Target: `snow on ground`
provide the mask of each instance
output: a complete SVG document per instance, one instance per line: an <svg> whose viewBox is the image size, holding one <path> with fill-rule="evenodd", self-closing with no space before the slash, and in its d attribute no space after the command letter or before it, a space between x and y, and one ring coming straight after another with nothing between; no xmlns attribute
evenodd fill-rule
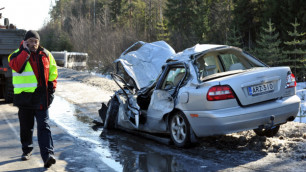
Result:
<svg viewBox="0 0 306 172"><path fill-rule="evenodd" d="M302 83L298 83L296 89L296 93L299 97L301 100L301 106L299 114L296 116L298 116L295 121L306 123L306 82L300 82Z"/></svg>
<svg viewBox="0 0 306 172"><path fill-rule="evenodd" d="M118 90L119 87L115 84L115 82L110 79L108 79L109 77L102 75L92 73L76 71L71 69L63 68L59 67L59 77L62 78L69 78L74 80L77 81L88 84L88 85L95 86L106 91L113 92L117 90Z"/></svg>
<svg viewBox="0 0 306 172"><path fill-rule="evenodd" d="M273 154L278 158L286 159L289 158L298 161L302 161L306 159L306 124L302 123L294 122L289 122L283 125L282 125L279 132L276 136L271 138L263 136L258 136L252 131L247 131L219 136L208 137L203 139L201 142L201 147L204 149L215 147L222 150L245 151L251 150L256 151L260 151L268 153Z"/></svg>
<svg viewBox="0 0 306 172"><path fill-rule="evenodd" d="M277 158L285 159L291 161L305 161L306 157L306 124L297 122L289 122L281 126L279 133L274 137L270 138L262 136L256 136L253 131L247 131L219 136L204 138L197 149L205 150L206 149L233 150L236 151L250 151L265 152L269 155L273 155ZM99 109L98 103L107 102L110 97L118 87L112 80L86 72L80 72L69 69L59 68L59 84L57 92L60 96L66 98L72 103L80 105L90 102L96 102L97 107L91 107L95 110L91 113L95 113L98 116L96 109ZM297 95L302 99L301 114L305 115L306 111L306 83L298 83L297 88ZM74 80L89 85L80 87L76 83L72 85L65 85L65 79ZM298 117L295 121L299 121ZM305 123L305 116L303 119ZM80 91L84 91L81 94ZM76 95L75 92L79 92ZM74 94L76 96L70 96Z"/></svg>

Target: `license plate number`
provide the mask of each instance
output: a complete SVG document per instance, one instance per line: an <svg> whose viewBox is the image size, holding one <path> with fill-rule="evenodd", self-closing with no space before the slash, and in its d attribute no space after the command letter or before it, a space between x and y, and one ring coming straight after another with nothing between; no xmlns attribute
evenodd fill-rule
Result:
<svg viewBox="0 0 306 172"><path fill-rule="evenodd" d="M251 96L262 94L273 91L274 89L274 87L273 83L267 83L263 84L254 86L248 87L249 95L253 95Z"/></svg>

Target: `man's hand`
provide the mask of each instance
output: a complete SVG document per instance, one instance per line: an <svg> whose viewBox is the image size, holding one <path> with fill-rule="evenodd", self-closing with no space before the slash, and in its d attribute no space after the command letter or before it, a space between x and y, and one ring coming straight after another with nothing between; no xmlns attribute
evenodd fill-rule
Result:
<svg viewBox="0 0 306 172"><path fill-rule="evenodd" d="M23 47L26 51L30 52L29 48L27 44L28 44L27 41L23 41Z"/></svg>
<svg viewBox="0 0 306 172"><path fill-rule="evenodd" d="M52 102L53 102L55 89L54 90L53 83L54 82L48 81L48 106L49 108Z"/></svg>

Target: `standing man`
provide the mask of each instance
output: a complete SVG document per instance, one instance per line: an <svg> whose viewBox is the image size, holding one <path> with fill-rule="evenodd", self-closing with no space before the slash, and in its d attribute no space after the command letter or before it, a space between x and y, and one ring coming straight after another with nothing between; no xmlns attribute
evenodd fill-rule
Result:
<svg viewBox="0 0 306 172"><path fill-rule="evenodd" d="M8 60L13 73L14 97L14 105L19 108L18 114L20 125L20 135L23 153L21 157L22 160L28 160L32 154L33 146L32 138L34 129L34 117L36 118L37 128L37 133L41 156L44 162L44 167L47 168L56 163L54 156L52 135L48 121L49 118L48 109L54 98L53 94L55 90L57 82L56 80L58 75L57 70L56 63L51 53L44 48L40 46L40 36L36 31L30 30L25 34L24 40L21 43L19 48L9 55Z"/></svg>

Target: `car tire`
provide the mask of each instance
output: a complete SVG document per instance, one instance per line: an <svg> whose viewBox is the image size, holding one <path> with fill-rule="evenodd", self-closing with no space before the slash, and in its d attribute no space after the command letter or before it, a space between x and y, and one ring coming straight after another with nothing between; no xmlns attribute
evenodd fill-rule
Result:
<svg viewBox="0 0 306 172"><path fill-rule="evenodd" d="M183 113L178 111L179 112L175 112L170 118L170 123L169 121L170 128L170 132L171 138L174 144L178 147L186 147L190 146L190 125L187 119Z"/></svg>
<svg viewBox="0 0 306 172"><path fill-rule="evenodd" d="M271 137L275 136L278 132L280 128L280 125L276 125L278 126L275 126L271 129L254 129L254 131L258 136L262 136Z"/></svg>
<svg viewBox="0 0 306 172"><path fill-rule="evenodd" d="M120 105L118 100L116 96L114 96L108 103L109 112L109 116L107 118L107 126L103 126L108 129L112 129L116 128L116 121L118 114L119 109L119 105Z"/></svg>

